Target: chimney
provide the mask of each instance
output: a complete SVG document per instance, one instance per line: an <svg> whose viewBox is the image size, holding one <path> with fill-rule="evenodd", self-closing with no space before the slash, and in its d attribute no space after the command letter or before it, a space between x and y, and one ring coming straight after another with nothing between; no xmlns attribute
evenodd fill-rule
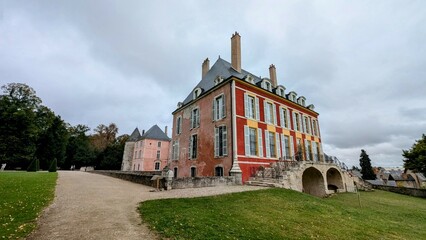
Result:
<svg viewBox="0 0 426 240"><path fill-rule="evenodd" d="M209 60L210 59L206 58L203 63L202 66L202 78L204 78L204 77L207 73L209 70Z"/></svg>
<svg viewBox="0 0 426 240"><path fill-rule="evenodd" d="M167 126L165 126L165 133L167 136ZM208 62L208 59L207 60Z"/></svg>
<svg viewBox="0 0 426 240"><path fill-rule="evenodd" d="M241 38L237 31L236 33L232 35L231 40L231 64L233 69L240 73L241 73L241 42L240 38Z"/></svg>
<svg viewBox="0 0 426 240"><path fill-rule="evenodd" d="M145 134L145 130L142 130L142 136Z"/></svg>
<svg viewBox="0 0 426 240"><path fill-rule="evenodd" d="M271 64L269 68L270 78L270 79L272 83L273 88L277 87L277 82L276 69L274 65L275 64Z"/></svg>

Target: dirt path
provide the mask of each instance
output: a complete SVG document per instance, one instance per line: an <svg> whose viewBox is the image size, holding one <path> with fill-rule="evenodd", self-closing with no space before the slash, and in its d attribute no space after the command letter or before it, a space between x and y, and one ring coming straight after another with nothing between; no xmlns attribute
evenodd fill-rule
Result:
<svg viewBox="0 0 426 240"><path fill-rule="evenodd" d="M204 196L214 195L232 192L237 192L260 189L259 187L239 186L235 186L204 188L174 190L159 192L149 192L150 187L106 176L76 171L60 171L56 189L54 202L45 211L39 220L39 227L26 239L77 239L81 240L86 239L157 239L156 234L152 232L142 223L137 209L138 203L149 199L170 198Z"/></svg>

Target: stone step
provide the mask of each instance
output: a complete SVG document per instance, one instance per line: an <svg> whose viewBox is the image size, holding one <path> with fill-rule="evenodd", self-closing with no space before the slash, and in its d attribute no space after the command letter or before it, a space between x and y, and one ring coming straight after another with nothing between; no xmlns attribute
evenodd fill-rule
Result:
<svg viewBox="0 0 426 240"><path fill-rule="evenodd" d="M279 187L276 185L280 185L279 184L267 182L259 181L248 181L247 180L246 185L255 186L270 187Z"/></svg>

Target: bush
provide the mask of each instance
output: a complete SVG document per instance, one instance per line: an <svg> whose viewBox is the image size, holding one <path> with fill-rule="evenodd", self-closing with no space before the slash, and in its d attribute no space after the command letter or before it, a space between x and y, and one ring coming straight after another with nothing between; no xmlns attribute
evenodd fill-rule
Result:
<svg viewBox="0 0 426 240"><path fill-rule="evenodd" d="M57 160L58 159L54 158L50 165L49 170L47 171L52 172L57 172Z"/></svg>
<svg viewBox="0 0 426 240"><path fill-rule="evenodd" d="M28 172L35 172L39 171L39 160L36 158L34 158L31 162L28 168L27 169Z"/></svg>

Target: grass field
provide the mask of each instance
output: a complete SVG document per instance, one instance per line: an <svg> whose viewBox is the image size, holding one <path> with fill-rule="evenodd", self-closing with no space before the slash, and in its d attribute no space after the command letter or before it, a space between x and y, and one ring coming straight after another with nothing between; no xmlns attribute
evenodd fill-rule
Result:
<svg viewBox="0 0 426 240"><path fill-rule="evenodd" d="M0 172L0 239L15 239L22 238L29 234L36 226L36 222L35 220L43 209L45 207L51 202L54 196L54 191L57 177L57 173L37 172Z"/></svg>
<svg viewBox="0 0 426 240"><path fill-rule="evenodd" d="M360 208L357 194L351 193L339 194L330 198L322 199L294 191L283 189L267 189L258 191L229 194L220 196L185 199L176 199L154 200L141 203L140 210L143 221L149 224L152 229L157 231L164 237L174 239L316 239L426 239L426 199L411 197L383 191L365 192L360 192L361 208Z"/></svg>

